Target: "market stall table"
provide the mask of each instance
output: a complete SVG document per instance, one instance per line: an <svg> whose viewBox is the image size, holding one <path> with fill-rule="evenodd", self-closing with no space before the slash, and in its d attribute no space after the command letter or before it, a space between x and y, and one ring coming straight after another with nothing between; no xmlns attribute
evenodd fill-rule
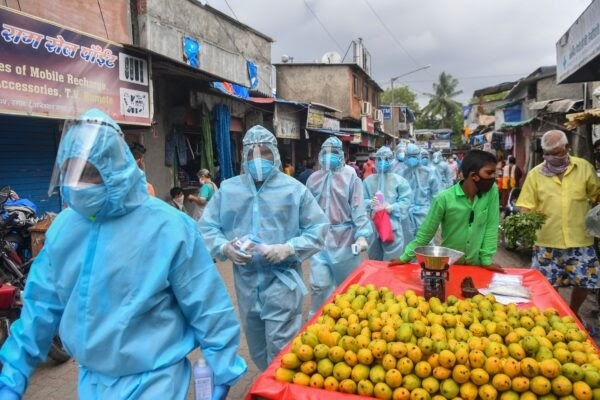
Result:
<svg viewBox="0 0 600 400"><path fill-rule="evenodd" d="M367 285L372 284L378 287L386 287L396 294L400 294L410 289L414 290L418 295L423 295L423 283L421 279L421 266L416 264L411 264L389 267L387 262L366 260L335 290L332 296L344 292L353 284ZM328 391L289 383L276 381L274 377L276 369L280 366L281 356L290 350L290 343L275 358L266 370L260 375L247 394L245 399L287 399L320 400L325 397L329 400L356 399L373 399L368 397ZM539 271L528 269L505 268L506 274L522 275L523 285L531 292L531 302L519 304L519 308L525 308L535 306L542 310L549 308L555 308L561 316L568 315L574 317L582 330L584 327L556 290L549 283ZM479 267L454 265L449 268L449 280L446 284L446 294L462 298L460 284L464 278L471 277L476 288L487 288L495 272ZM321 313L320 309L312 319L302 328L301 332L305 330L306 326L314 323Z"/></svg>

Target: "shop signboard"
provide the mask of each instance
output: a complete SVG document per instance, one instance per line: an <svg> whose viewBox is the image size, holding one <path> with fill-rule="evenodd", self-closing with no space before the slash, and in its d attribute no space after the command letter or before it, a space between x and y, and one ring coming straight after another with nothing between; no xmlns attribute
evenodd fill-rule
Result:
<svg viewBox="0 0 600 400"><path fill-rule="evenodd" d="M100 108L119 123L146 125L151 123L147 58L106 40L71 30L59 25L0 6L0 105L0 113L65 119L74 117L91 108Z"/></svg>
<svg viewBox="0 0 600 400"><path fill-rule="evenodd" d="M451 148L451 144L450 140L433 140L429 143L431 144L431 148L440 149L449 149Z"/></svg>
<svg viewBox="0 0 600 400"><path fill-rule="evenodd" d="M324 112L311 107L309 107L307 114L307 123L306 128L311 129L322 129L323 125L324 117Z"/></svg>
<svg viewBox="0 0 600 400"><path fill-rule="evenodd" d="M378 108L382 111L384 120L391 120L392 118L392 111L391 107L387 106L381 106Z"/></svg>
<svg viewBox="0 0 600 400"><path fill-rule="evenodd" d="M276 137L287 139L300 139L300 122L298 116L297 108L296 108L282 104L276 104L274 120L275 120L274 127Z"/></svg>
<svg viewBox="0 0 600 400"><path fill-rule="evenodd" d="M598 75L593 75L594 67L586 68L590 63L596 62L595 59L600 56L600 1L592 1L589 6L561 38L556 42L557 72L557 84L564 83L593 81L598 79Z"/></svg>

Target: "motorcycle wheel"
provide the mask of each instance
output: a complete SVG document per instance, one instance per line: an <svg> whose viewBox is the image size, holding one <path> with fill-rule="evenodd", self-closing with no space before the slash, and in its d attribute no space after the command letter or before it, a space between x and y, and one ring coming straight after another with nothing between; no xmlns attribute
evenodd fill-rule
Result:
<svg viewBox="0 0 600 400"><path fill-rule="evenodd" d="M60 338L57 334L53 339L53 340L48 353L48 357L50 358L58 364L61 364L69 360L71 357L64 349L61 342Z"/></svg>

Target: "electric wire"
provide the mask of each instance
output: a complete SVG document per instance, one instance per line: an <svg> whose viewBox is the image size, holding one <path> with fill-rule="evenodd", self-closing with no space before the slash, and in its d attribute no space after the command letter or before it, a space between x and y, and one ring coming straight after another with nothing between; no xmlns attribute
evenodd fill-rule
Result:
<svg viewBox="0 0 600 400"><path fill-rule="evenodd" d="M339 44L335 38L328 30L308 3L307 0L303 0L304 3L306 7L310 12L322 28L327 34L331 40L335 43L340 51L340 52L344 52L343 47Z"/></svg>
<svg viewBox="0 0 600 400"><path fill-rule="evenodd" d="M107 40L108 39L110 39L106 25L106 24L102 10L102 8L100 4L99 0L97 0L97 2L99 9L103 24L103 25L105 32Z"/></svg>
<svg viewBox="0 0 600 400"><path fill-rule="evenodd" d="M375 16L378 21L379 21L386 31L397 45L402 49L413 62L417 67L421 65L416 59L402 44L396 37L391 30L385 23L369 2L369 0L363 0L368 7ZM431 75L431 71L426 71L427 73Z"/></svg>

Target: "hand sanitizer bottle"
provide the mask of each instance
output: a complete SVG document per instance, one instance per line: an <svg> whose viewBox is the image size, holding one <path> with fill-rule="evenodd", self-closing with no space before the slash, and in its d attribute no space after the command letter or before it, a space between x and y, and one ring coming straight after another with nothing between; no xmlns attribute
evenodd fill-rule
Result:
<svg viewBox="0 0 600 400"><path fill-rule="evenodd" d="M207 364L202 355L194 365L193 370L194 385L195 395L195 400L211 400L212 396L213 388L213 373L211 368Z"/></svg>

